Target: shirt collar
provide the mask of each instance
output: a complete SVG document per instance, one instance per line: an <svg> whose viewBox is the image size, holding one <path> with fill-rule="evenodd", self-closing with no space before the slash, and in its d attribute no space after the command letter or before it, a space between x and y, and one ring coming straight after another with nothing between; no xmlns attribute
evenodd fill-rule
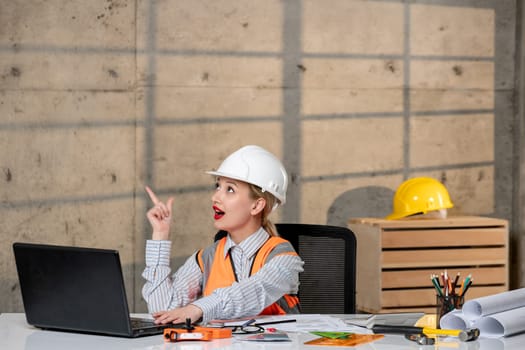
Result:
<svg viewBox="0 0 525 350"><path fill-rule="evenodd" d="M266 230L261 226L259 229L242 241L237 245L235 243L228 233L223 253L225 259L231 247L238 246L243 250L246 257L251 258L260 248L268 239L270 236Z"/></svg>

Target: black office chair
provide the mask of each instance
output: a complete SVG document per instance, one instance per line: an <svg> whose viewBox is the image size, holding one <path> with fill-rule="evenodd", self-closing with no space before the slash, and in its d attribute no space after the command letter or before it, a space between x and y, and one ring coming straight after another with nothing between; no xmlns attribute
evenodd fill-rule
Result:
<svg viewBox="0 0 525 350"><path fill-rule="evenodd" d="M289 241L305 263L303 272L299 275L300 283L299 297L301 305L301 312L311 314L355 314L356 266L356 238L352 231L344 227L325 225L276 223L277 230L280 236ZM220 231L214 237L215 241L223 237L228 233Z"/></svg>
<svg viewBox="0 0 525 350"><path fill-rule="evenodd" d="M291 224L281 223L276 225L280 236L290 241L305 263L304 272L300 274L300 288L299 295L302 313L337 314L350 314L355 313L356 265L356 239L354 233L349 228L326 225L300 224Z"/></svg>

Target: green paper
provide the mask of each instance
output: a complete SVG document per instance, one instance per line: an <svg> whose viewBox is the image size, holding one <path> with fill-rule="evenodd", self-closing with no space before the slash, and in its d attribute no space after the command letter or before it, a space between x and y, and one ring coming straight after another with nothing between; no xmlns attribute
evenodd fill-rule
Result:
<svg viewBox="0 0 525 350"><path fill-rule="evenodd" d="M346 339L350 337L354 333L346 332L327 332L315 331L311 331L312 334L327 338L334 339Z"/></svg>

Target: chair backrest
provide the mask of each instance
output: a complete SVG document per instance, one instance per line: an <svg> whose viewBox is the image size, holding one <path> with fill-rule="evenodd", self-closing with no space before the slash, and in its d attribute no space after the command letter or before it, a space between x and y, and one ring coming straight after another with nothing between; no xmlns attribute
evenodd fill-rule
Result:
<svg viewBox="0 0 525 350"><path fill-rule="evenodd" d="M324 225L280 223L275 225L280 236L289 241L305 263L304 272L300 274L300 288L299 295L302 313L317 314L355 314L356 268L356 239L354 233L349 229L344 227ZM218 231L214 239L216 241L227 235L227 231Z"/></svg>
<svg viewBox="0 0 525 350"><path fill-rule="evenodd" d="M356 267L356 239L354 233L349 229L344 227L325 225L301 224L293 224L281 223L276 225L280 236L290 241L305 263L304 272L300 274L300 288L299 295L302 313L337 314L350 314L355 313Z"/></svg>

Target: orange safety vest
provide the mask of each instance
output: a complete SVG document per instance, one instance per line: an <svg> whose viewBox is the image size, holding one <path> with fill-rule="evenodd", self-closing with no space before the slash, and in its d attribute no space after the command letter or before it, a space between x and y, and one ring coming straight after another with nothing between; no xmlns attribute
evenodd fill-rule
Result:
<svg viewBox="0 0 525 350"><path fill-rule="evenodd" d="M200 268L204 275L203 280L203 295L206 296L211 294L215 289L220 288L228 287L238 280L229 253L224 258L224 246L228 237L223 237L212 246L198 252L196 257ZM289 242L279 237L270 237L257 252L251 267L250 276L259 271L265 263L275 256L285 254L298 256ZM300 309L298 296L286 294L275 302L264 309L259 315L275 315L295 313L299 313Z"/></svg>

